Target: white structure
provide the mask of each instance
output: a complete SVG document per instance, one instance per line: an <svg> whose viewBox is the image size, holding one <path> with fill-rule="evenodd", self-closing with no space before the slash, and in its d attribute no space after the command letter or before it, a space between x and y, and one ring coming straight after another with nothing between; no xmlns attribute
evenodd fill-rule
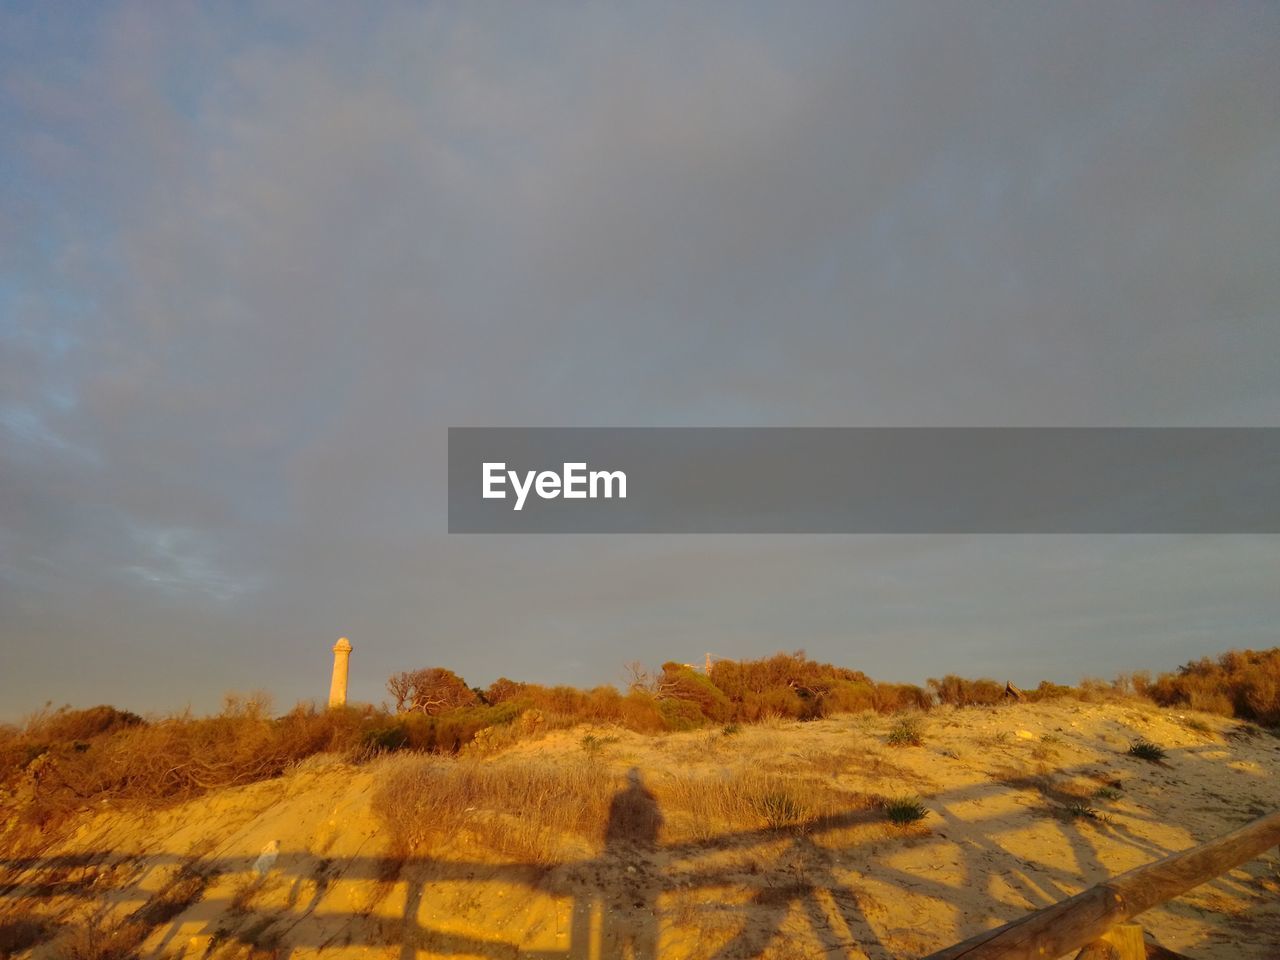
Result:
<svg viewBox="0 0 1280 960"><path fill-rule="evenodd" d="M329 703L330 708L344 706L346 702L348 677L348 665L350 653L353 647L347 638L343 637L337 641L333 647L334 658Z"/></svg>

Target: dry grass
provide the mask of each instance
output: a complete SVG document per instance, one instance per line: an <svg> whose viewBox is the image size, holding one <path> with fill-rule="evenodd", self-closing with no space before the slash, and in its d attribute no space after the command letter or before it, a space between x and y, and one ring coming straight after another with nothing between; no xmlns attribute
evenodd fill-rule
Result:
<svg viewBox="0 0 1280 960"><path fill-rule="evenodd" d="M749 768L726 772L719 775L695 772L669 773L655 781L654 791L667 819L665 837L669 842L696 841L711 842L724 833L745 830L804 830L822 819L866 807L869 802L865 796L838 790L824 782L801 776L791 776Z"/></svg>
<svg viewBox="0 0 1280 960"><path fill-rule="evenodd" d="M213 875L202 871L196 861L188 861L177 870L170 881L143 905L123 919L116 919L106 912L96 913L86 922L72 929L59 942L62 955L69 960L127 960L137 956L143 943L154 929L176 917L201 898Z"/></svg>
<svg viewBox="0 0 1280 960"><path fill-rule="evenodd" d="M892 746L920 746L923 742L923 723L916 717L903 717L896 721L889 731L886 742Z"/></svg>
<svg viewBox="0 0 1280 960"><path fill-rule="evenodd" d="M619 770L612 770L589 753L583 759L496 759L487 761L425 757L385 759L372 809L387 826L397 852L402 857L446 848L452 840L468 840L522 863L551 866L582 853L582 846L597 854L611 838L636 838L646 842L712 842L726 834L747 831L803 831L825 819L869 807L873 801L865 795L836 789L827 778L816 778L800 764L787 775L747 763L722 771L666 771L648 778L633 772L634 784Z"/></svg>
<svg viewBox="0 0 1280 960"><path fill-rule="evenodd" d="M68 960L129 960L137 955L142 944L153 928L142 921L131 920L115 923L99 915L84 924L76 927L60 940L61 953Z"/></svg>
<svg viewBox="0 0 1280 960"><path fill-rule="evenodd" d="M812 662L800 652L754 661L716 663L707 677L676 664L664 665L662 675L625 694L609 686L586 691L499 680L480 696L455 677L454 707L430 716L421 711L400 715L372 708L325 710L302 706L282 716L272 716L265 697L229 698L225 710L209 718L184 714L150 720L108 706L40 711L21 726L0 726L0 784L17 816L7 819L0 838L9 850L35 849L79 813L105 798L152 805L185 801L210 791L275 777L309 757L326 752L364 761L384 752L410 750L495 758L551 731L588 723L608 733L587 732L580 741L584 759L604 764L621 761L613 734L623 730L646 733L703 728L699 740L679 738L671 762L695 767L711 756L731 767L752 757L764 772L821 774L832 780L882 773L887 761L867 749L861 756L834 742L808 748L796 765L788 747L779 745L799 722L850 711L849 732L870 734L885 713L907 708L913 714L895 719L883 744L918 748L924 741L917 712L933 706L933 696L918 687L875 683L857 671ZM1075 689L1047 683L1024 693L1027 700L1109 700L1124 696L1133 708L1152 712L1151 702L1215 711L1251 722L1280 723L1280 648L1267 651L1238 651L1191 663L1154 681L1138 673L1110 684L1085 680ZM937 699L976 713L930 721L930 738L983 715L998 716L1008 700L999 682L947 676L931 682ZM593 831L576 822L533 837L527 827L489 827L511 837L503 846L547 851L556 832L591 842ZM1029 750L1031 760L1053 765L1070 746L1049 735ZM978 742L987 751L1013 746L1010 730L998 730ZM523 811L499 799L484 816L520 818ZM1196 717L1184 725L1207 738L1215 738L1214 728ZM1138 745L1132 755L1159 762L1158 748ZM647 749L663 749L663 737L648 740ZM1255 728L1221 734L1229 739ZM543 774L516 777L531 783Z"/></svg>
<svg viewBox="0 0 1280 960"><path fill-rule="evenodd" d="M482 831L486 847L522 862L549 866L564 860L567 840L575 838L594 844L602 839L612 799L619 786L619 779L602 766L587 759L553 763L496 760L487 763L464 758L410 757L386 759L373 803L374 813L389 827L395 849L406 855L438 848L465 830Z"/></svg>

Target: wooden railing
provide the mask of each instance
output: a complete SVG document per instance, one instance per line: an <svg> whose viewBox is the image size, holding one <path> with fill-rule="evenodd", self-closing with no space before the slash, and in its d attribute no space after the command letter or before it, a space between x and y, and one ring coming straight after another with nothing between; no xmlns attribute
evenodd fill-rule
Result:
<svg viewBox="0 0 1280 960"><path fill-rule="evenodd" d="M1110 957L1116 960L1140 960L1147 955L1140 926L1126 922L1147 910L1180 895L1256 857L1273 846L1280 845L1280 813L1273 813L1216 839L1137 868L1088 889L1075 896L930 955L924 960L1054 960L1080 949L1079 960ZM1164 957L1177 956L1165 950Z"/></svg>

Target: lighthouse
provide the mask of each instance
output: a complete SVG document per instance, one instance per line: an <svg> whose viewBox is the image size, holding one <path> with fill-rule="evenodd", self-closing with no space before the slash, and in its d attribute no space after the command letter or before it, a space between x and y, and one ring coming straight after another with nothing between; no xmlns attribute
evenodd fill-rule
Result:
<svg viewBox="0 0 1280 960"><path fill-rule="evenodd" d="M332 648L334 656L331 685L328 704L330 708L345 706L346 701L348 676L348 663L352 645L347 638L341 636Z"/></svg>

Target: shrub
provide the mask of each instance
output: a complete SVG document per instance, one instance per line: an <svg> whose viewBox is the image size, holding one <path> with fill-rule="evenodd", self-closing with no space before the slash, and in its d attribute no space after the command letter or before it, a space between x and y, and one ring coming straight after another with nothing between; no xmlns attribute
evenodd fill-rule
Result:
<svg viewBox="0 0 1280 960"><path fill-rule="evenodd" d="M395 674L387 681L387 689L394 699L396 712L418 711L428 715L433 715L474 704L479 698L456 673L445 668L434 667Z"/></svg>
<svg viewBox="0 0 1280 960"><path fill-rule="evenodd" d="M907 795L888 799L883 802L883 809L888 820L896 826L906 826L924 819L929 812L919 796Z"/></svg>
<svg viewBox="0 0 1280 960"><path fill-rule="evenodd" d="M627 728L640 732L656 732L665 728L665 720L656 700L649 694L639 691L632 691L622 698L620 704L620 720Z"/></svg>
<svg viewBox="0 0 1280 960"><path fill-rule="evenodd" d="M1047 680L1042 680L1034 690L1023 692L1026 699L1033 702L1079 696L1079 691L1072 687L1053 683Z"/></svg>
<svg viewBox="0 0 1280 960"><path fill-rule="evenodd" d="M1128 749L1128 754L1134 757L1153 762L1163 761L1167 755L1165 750L1158 745L1143 738L1139 738L1133 741Z"/></svg>
<svg viewBox="0 0 1280 960"><path fill-rule="evenodd" d="M930 692L916 685L910 684L882 684L874 684L874 708L881 713L891 713L906 709L928 710L934 706L934 697Z"/></svg>
<svg viewBox="0 0 1280 960"><path fill-rule="evenodd" d="M269 717L265 699L229 697L221 714L198 719L186 713L150 722L135 721L123 711L96 710L92 722L46 724L43 720L33 726L34 738L25 741L27 752L36 754L20 768L33 785L29 801L19 810L24 822L43 828L51 826L93 798L113 797L150 802L181 801L212 789L241 784L279 775L291 764L319 752L359 751L377 713L355 708L321 711L304 705L279 718ZM40 742L52 729L84 734L88 728L103 731L83 739Z"/></svg>
<svg viewBox="0 0 1280 960"><path fill-rule="evenodd" d="M51 714L40 714L29 723L27 735L46 743L61 741L83 741L120 729L141 725L144 721L139 715L107 705L100 705L92 708L76 710L66 706Z"/></svg>
<svg viewBox="0 0 1280 960"><path fill-rule="evenodd" d="M677 699L663 699L657 701L657 708L666 729L679 731L694 729L706 722L705 717L696 703L690 701Z"/></svg>
<svg viewBox="0 0 1280 960"><path fill-rule="evenodd" d="M955 706L995 705L1005 701L1005 685L989 679L968 680L952 674L947 674L940 680L931 678L927 681L939 702Z"/></svg>
<svg viewBox="0 0 1280 960"><path fill-rule="evenodd" d="M527 684L510 680L506 677L502 677L492 683L485 691L484 698L487 703L495 705L514 699L522 695L527 688Z"/></svg>
<svg viewBox="0 0 1280 960"><path fill-rule="evenodd" d="M868 681L836 680L822 699L822 708L824 716L834 713L860 713L865 711L878 709L877 692L876 686Z"/></svg>
<svg viewBox="0 0 1280 960"><path fill-rule="evenodd" d="M765 823L769 829L779 830L798 825L806 819L806 806L801 798L792 790L779 788L762 792L750 798L753 810Z"/></svg>
<svg viewBox="0 0 1280 960"><path fill-rule="evenodd" d="M1280 647L1262 651L1228 651L1215 660L1207 658L1187 663L1175 673L1165 673L1147 687L1147 693L1156 703L1165 706L1181 706L1257 722L1269 726L1280 726Z"/></svg>
<svg viewBox="0 0 1280 960"><path fill-rule="evenodd" d="M598 756L603 751L605 747L617 743L619 738L615 736L601 736L587 732L580 740L580 744L584 752L590 756Z"/></svg>
<svg viewBox="0 0 1280 960"><path fill-rule="evenodd" d="M434 717L432 744L421 749L433 749L440 752L457 752L465 745L473 741L477 732L486 728L511 724L521 715L522 709L518 702L507 702L496 706L471 706L442 713Z"/></svg>
<svg viewBox="0 0 1280 960"><path fill-rule="evenodd" d="M407 731L401 724L392 726L380 727L367 731L362 739L363 754L373 754L391 752L403 749L409 745L409 736Z"/></svg>
<svg viewBox="0 0 1280 960"><path fill-rule="evenodd" d="M921 722L917 718L904 717L895 722L888 733L887 743L892 746L921 746L923 741L923 731Z"/></svg>
<svg viewBox="0 0 1280 960"><path fill-rule="evenodd" d="M810 719L821 716L828 710L840 710L839 701L845 698L856 704L862 690L873 686L869 678L862 672L809 660L802 650L791 654L780 653L771 657L752 661L721 660L713 664L709 678L734 706L734 719L754 721L771 712L794 719ZM836 704L827 703L833 696ZM855 705L850 709L863 709Z"/></svg>
<svg viewBox="0 0 1280 960"><path fill-rule="evenodd" d="M695 704L702 718L715 722L724 722L732 717L733 707L725 693L708 678L687 666L672 662L664 663L658 683L659 698L664 699L676 699Z"/></svg>
<svg viewBox="0 0 1280 960"><path fill-rule="evenodd" d="M1074 799L1062 807L1062 815L1067 819L1087 819L1097 821L1103 821L1107 818L1095 808L1086 799Z"/></svg>

